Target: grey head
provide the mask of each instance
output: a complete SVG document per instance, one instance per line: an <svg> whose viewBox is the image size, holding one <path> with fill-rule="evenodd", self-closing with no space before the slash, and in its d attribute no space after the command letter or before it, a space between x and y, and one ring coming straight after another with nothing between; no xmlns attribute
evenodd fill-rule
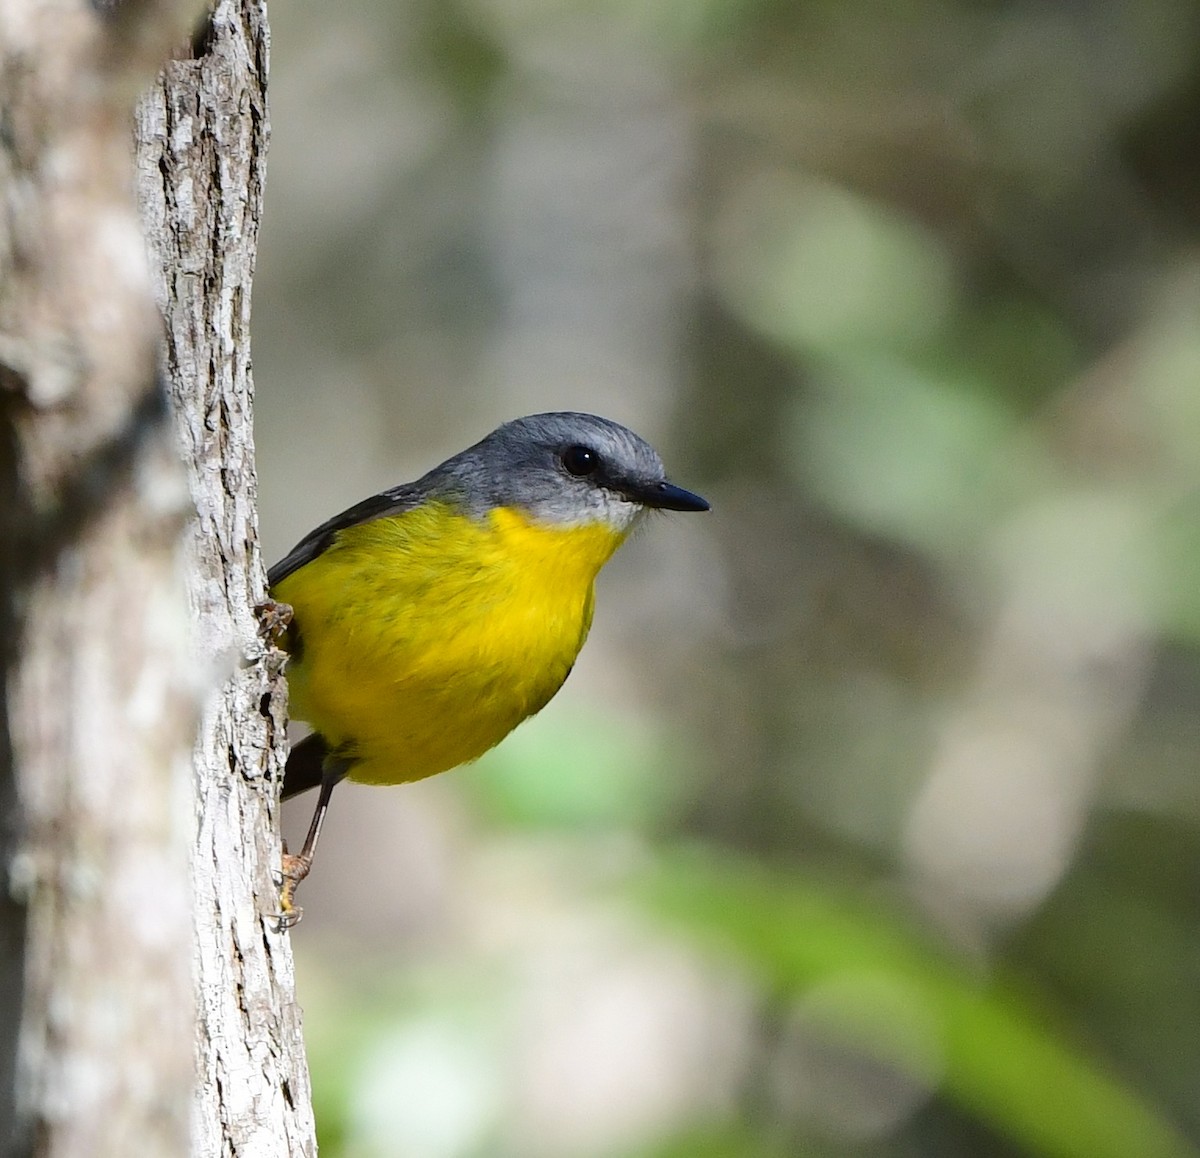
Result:
<svg viewBox="0 0 1200 1158"><path fill-rule="evenodd" d="M624 426L594 415L577 412L553 412L520 418L504 424L481 441L434 469L416 484L428 494L446 494L480 517L495 507L516 507L537 521L564 527L602 521L621 533L629 530L642 512L652 508L697 512L710 509L706 500L669 482L659 455L649 444Z"/></svg>

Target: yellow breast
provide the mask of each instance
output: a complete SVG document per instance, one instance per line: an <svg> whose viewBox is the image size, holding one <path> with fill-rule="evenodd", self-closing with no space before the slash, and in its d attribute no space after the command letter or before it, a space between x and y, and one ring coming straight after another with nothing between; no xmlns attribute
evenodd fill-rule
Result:
<svg viewBox="0 0 1200 1158"><path fill-rule="evenodd" d="M535 524L514 510L500 508L478 521L439 503L427 506L343 530L328 550L278 584L272 595L292 606L297 640L287 672L293 715L310 723L333 747L349 749L358 757L349 777L373 783L394 783L422 778L477 758L551 698L570 670L590 627L595 576L624 537L601 523L562 529Z"/></svg>

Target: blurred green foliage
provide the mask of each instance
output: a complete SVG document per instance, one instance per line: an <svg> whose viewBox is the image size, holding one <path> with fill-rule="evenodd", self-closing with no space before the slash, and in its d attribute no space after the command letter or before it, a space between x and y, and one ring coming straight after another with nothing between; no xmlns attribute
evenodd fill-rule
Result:
<svg viewBox="0 0 1200 1158"><path fill-rule="evenodd" d="M655 828L679 805L683 792L683 769L687 762L685 741L650 723L599 710L576 707L570 712L553 714L535 725L516 730L506 743L460 773L458 780L488 822L502 825L580 828Z"/></svg>
<svg viewBox="0 0 1200 1158"><path fill-rule="evenodd" d="M425 888L427 916L396 937L345 922L323 940L317 904L297 937L323 1152L350 1158L992 1158L1192 1155L1200 1145L1200 414L1200 12L1192 0L810 2L607 0L602 4L348 0L338 12L301 0L274 11L273 150L255 320L264 531L277 553L323 516L396 479L398 446L414 475L515 412L571 406L610 412L660 442L674 474L715 501L703 525L659 525L623 551L602 580L594 639L563 696L477 767L407 791L435 834L382 883L351 870L343 887L384 907ZM599 652L621 672L588 670Z"/></svg>
<svg viewBox="0 0 1200 1158"><path fill-rule="evenodd" d="M654 879L644 885L647 901L658 913L745 960L757 973L769 998L786 1004L833 979L838 987L822 1001L816 1027L884 1065L939 1083L947 1095L1026 1146L1029 1153L1064 1158L1122 1158L1131 1154L1180 1158L1197 1152L1132 1090L1096 1066L1056 1025L1018 995L1013 985L957 962L914 933L912 920L858 895L750 867L706 852L664 858Z"/></svg>

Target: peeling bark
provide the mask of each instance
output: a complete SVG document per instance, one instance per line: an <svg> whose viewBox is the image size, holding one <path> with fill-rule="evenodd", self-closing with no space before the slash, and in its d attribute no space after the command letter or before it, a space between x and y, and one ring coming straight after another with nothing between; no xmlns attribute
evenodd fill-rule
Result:
<svg viewBox="0 0 1200 1158"><path fill-rule="evenodd" d="M192 865L195 912L198 1082L194 1104L194 1154L272 1156L315 1154L315 1134L288 939L277 929L279 845L277 788L285 757L285 693L279 672L281 655L261 640L253 607L265 598L265 574L258 546L250 362L250 294L260 216L267 135L266 86L268 37L264 4L221 0L194 59L172 61L139 107L137 121L139 186L147 232L161 272L157 290L167 324L166 366L197 519L189 537L190 602L197 629L197 664L219 672L224 685L205 707L194 756L197 779L197 832Z"/></svg>
<svg viewBox="0 0 1200 1158"><path fill-rule="evenodd" d="M75 1156L316 1154L288 939L276 932L277 788L284 758L278 654L260 639L252 608L266 587L257 545L248 323L266 138L266 18L261 0L221 3L192 53L185 47L197 10L162 0L0 0L0 656L6 671L6 713L0 713L0 1153ZM129 136L133 100L173 48L175 57L137 109L137 198ZM148 271L138 200L154 258Z"/></svg>

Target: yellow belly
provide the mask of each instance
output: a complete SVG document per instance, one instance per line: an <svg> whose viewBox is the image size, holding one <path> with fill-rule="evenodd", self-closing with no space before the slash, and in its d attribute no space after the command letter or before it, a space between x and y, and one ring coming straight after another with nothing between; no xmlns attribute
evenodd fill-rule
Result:
<svg viewBox="0 0 1200 1158"><path fill-rule="evenodd" d="M536 525L510 509L494 510L486 521L476 521L443 505L429 506L343 530L332 547L276 585L272 596L292 606L298 641L287 669L292 715L309 723L335 749L346 749L355 759L349 778L374 783L395 783L423 778L477 758L550 700L568 674L590 628L594 577L620 543L621 535L604 525L553 529Z"/></svg>

